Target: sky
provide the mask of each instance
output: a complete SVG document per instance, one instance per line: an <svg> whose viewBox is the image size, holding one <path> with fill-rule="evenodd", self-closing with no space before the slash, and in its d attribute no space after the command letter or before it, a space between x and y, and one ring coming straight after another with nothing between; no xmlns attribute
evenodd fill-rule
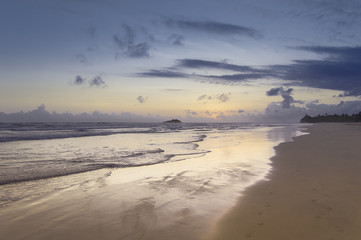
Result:
<svg viewBox="0 0 361 240"><path fill-rule="evenodd" d="M0 121L76 121L160 121L175 118L190 122L208 121L229 122L295 122L305 115L345 113L349 114L361 112L361 1L356 0L108 0L2 0L0 6Z"/></svg>

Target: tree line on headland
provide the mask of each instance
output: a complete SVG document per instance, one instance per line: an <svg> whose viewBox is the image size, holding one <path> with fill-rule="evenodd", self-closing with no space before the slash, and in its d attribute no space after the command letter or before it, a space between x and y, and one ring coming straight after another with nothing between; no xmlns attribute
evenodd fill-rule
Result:
<svg viewBox="0 0 361 240"><path fill-rule="evenodd" d="M331 115L325 114L327 115L321 115L315 116L313 117L306 114L300 121L302 123L309 123L328 122L361 122L361 112L357 113L359 114L354 114L350 115L346 114L339 115L337 114Z"/></svg>

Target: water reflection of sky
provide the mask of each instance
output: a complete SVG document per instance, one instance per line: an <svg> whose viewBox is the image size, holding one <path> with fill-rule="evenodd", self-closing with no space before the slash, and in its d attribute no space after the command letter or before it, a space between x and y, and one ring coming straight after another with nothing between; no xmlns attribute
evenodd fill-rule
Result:
<svg viewBox="0 0 361 240"><path fill-rule="evenodd" d="M262 127L242 129L207 131L207 136L203 141L197 142L199 150L211 151L201 156L195 156L188 159L147 166L102 170L98 171L98 177L92 172L67 176L57 179L43 180L42 188L32 185L33 191L39 191L44 188L61 189L61 184L66 185L72 182L72 187L50 193L45 197L33 201L31 207L32 213L20 220L17 224L28 224L34 216L41 216L38 222L48 229L52 229L53 233L60 232L64 229L70 229L77 234L82 234L82 229L75 229L76 224L97 227L102 226L103 235L93 229L89 230L93 239L110 237L116 233L119 238L140 239L168 239L176 237L180 239L190 239L207 230L216 219L233 205L245 188L266 177L270 169L270 158L275 154L273 148L281 142L299 134L296 125L282 127ZM4 219L11 221L19 212L15 210L4 215ZM146 141L139 138L129 139L128 143L137 144ZM166 135L158 135L162 138L151 142L167 142ZM23 210L30 209L29 205L19 202ZM0 228L0 233L6 227L11 228L11 224ZM20 188L26 186L20 184L16 189ZM46 217L40 214L46 212ZM117 136L113 135L114 141ZM178 144L175 148L179 150Z"/></svg>

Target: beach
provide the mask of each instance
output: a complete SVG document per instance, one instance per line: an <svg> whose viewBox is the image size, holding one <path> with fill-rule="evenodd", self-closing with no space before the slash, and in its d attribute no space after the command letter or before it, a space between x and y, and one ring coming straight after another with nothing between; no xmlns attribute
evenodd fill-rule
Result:
<svg viewBox="0 0 361 240"><path fill-rule="evenodd" d="M237 204L219 221L214 233L206 239L225 239L230 240L234 239L273 240L324 240L356 240L361 239L361 193L360 189L361 183L361 124L329 123L311 125L307 130L310 134L297 137L294 142L283 143L276 147L276 156L272 158L272 170L269 175L269 181L262 181L244 191Z"/></svg>
<svg viewBox="0 0 361 240"><path fill-rule="evenodd" d="M46 125L39 123L22 125L4 125L0 144L1 154L0 180L5 184L0 185L0 235L5 239L17 240L62 239L107 239L138 240L143 239L166 240L170 239L185 240L197 240L213 230L219 220L237 201L246 188L265 179L271 168L270 158L275 155L274 147L301 134L302 124L286 124L185 124L175 125L153 124L140 125L134 124L73 124L63 123Z"/></svg>
<svg viewBox="0 0 361 240"><path fill-rule="evenodd" d="M2 146L40 145L51 146L60 145L74 148L78 146L90 146L81 151L77 149L77 162L81 160L78 153L94 151L96 155L109 153L111 149L116 149L116 143L123 139L133 142L131 146L136 146L131 161L157 160L159 152L151 149L165 149L161 154L184 151L169 161L138 166L104 168L81 173L0 185L0 235L6 239L82 239L163 240L167 239L188 240L253 239L282 240L297 239L318 240L322 239L353 240L360 239L361 233L361 194L360 188L361 156L361 124L324 123L313 125L251 126L219 126L208 129L192 128L165 133L130 133L74 138L5 142ZM144 157L135 142L150 148ZM113 161L116 155L112 155L109 159Z"/></svg>

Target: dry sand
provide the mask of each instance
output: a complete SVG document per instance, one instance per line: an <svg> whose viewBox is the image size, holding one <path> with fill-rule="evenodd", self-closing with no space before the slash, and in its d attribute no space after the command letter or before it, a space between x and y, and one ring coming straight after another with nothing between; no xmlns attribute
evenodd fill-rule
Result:
<svg viewBox="0 0 361 240"><path fill-rule="evenodd" d="M297 137L294 142L280 144L276 149L277 154L273 159L273 169L269 176L270 181L263 181L247 189L235 207L221 219L215 232L208 239L230 240L234 239L241 240L246 239L261 240L361 240L361 124L323 123L310 126L307 131L312 134Z"/></svg>

